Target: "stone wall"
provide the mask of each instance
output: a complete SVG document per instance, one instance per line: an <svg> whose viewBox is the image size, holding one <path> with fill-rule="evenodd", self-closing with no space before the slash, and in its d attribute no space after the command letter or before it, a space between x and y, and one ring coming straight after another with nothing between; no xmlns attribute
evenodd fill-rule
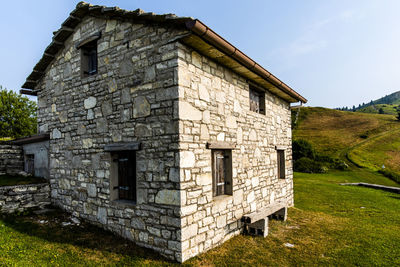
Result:
<svg viewBox="0 0 400 267"><path fill-rule="evenodd" d="M169 258L182 261L218 245L241 231L240 217L282 199L293 205L290 117L289 103L266 92L266 115L249 111L249 85L244 78L198 54L176 40L185 31L158 25L143 25L88 17L82 21L49 68L38 87L38 112L39 132L50 132L50 172L51 194L53 203L77 216L99 225L135 242L140 245L154 249ZM112 161L110 153L103 150L106 145L120 142L140 142L143 148L136 152L137 164L137 204L123 203L111 200ZM237 149L232 151L233 161L233 196L212 197L211 151L205 148L208 141L229 141L237 144ZM75 45L99 31L103 32L98 42L98 74L82 78L80 52ZM277 158L275 146L284 147L286 155L286 179L277 179Z"/></svg>
<svg viewBox="0 0 400 267"><path fill-rule="evenodd" d="M75 30L72 36L66 41L64 50L59 53L38 86L38 114L39 132L50 132L50 178L52 202L77 216L104 227L143 246L151 248L172 259L181 260L180 233L180 215L178 131L178 120L172 118L177 112L178 87L177 82L177 44L175 40L180 31L157 25L144 25L87 17ZM136 152L137 164L137 184L138 200L136 204L111 201L110 191L111 169L111 153L103 151L106 144L141 141L142 149ZM80 64L80 52L75 45L99 31L103 34L98 41L98 74L87 77L81 77Z"/></svg>
<svg viewBox="0 0 400 267"><path fill-rule="evenodd" d="M265 96L266 104L266 115L250 111L249 102L249 85L245 79L183 45L179 45L179 53L179 136L181 189L182 241L183 260L214 247L240 232L242 228L240 221L242 216L278 201L287 201L289 206L293 204L293 185L290 117L290 104L267 92ZM205 148L208 141L224 141L236 144L236 149L232 150L233 196L226 195L213 198L212 193L211 150ZM277 156L276 146L285 149L286 179L278 179Z"/></svg>
<svg viewBox="0 0 400 267"><path fill-rule="evenodd" d="M33 208L43 208L51 204L50 197L50 188L49 184L46 183L42 184L36 184L24 185L8 186L0 187L0 213L7 213L22 212L28 209Z"/></svg>
<svg viewBox="0 0 400 267"><path fill-rule="evenodd" d="M4 144L0 144L0 175L9 174L13 175L17 174L22 171L23 171L24 167L22 148L20 146L3 143Z"/></svg>

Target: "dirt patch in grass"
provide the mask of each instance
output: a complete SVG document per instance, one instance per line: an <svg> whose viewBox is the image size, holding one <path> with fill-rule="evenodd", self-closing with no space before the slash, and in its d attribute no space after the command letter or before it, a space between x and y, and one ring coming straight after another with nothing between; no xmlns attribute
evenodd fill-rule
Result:
<svg viewBox="0 0 400 267"><path fill-rule="evenodd" d="M47 181L46 179L38 177L30 176L24 177L26 176L14 175L16 176L10 175L0 175L0 186L11 186L16 185L33 184L46 183Z"/></svg>

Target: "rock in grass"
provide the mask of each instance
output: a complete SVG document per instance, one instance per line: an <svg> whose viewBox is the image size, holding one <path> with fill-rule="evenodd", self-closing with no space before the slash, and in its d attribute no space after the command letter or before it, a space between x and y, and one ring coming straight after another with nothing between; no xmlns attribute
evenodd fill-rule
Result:
<svg viewBox="0 0 400 267"><path fill-rule="evenodd" d="M284 246L290 248L294 248L294 244L289 243L285 243Z"/></svg>

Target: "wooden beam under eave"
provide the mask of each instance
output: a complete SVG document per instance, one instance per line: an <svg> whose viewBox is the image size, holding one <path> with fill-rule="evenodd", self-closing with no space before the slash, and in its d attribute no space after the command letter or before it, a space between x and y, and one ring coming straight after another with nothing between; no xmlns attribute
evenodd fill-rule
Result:
<svg viewBox="0 0 400 267"><path fill-rule="evenodd" d="M20 89L20 94L35 96L37 96L37 91L35 91L27 89Z"/></svg>

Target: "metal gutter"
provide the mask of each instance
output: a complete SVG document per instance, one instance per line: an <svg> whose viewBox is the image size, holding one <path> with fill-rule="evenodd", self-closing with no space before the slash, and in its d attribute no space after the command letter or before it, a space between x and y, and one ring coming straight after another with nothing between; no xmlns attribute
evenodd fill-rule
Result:
<svg viewBox="0 0 400 267"><path fill-rule="evenodd" d="M209 43L218 49L222 52L236 60L244 66L268 81L275 86L292 97L303 103L307 103L307 99L306 99L265 69L238 49L216 33L211 29L203 23L197 19L193 20L186 21L186 27L195 34Z"/></svg>

